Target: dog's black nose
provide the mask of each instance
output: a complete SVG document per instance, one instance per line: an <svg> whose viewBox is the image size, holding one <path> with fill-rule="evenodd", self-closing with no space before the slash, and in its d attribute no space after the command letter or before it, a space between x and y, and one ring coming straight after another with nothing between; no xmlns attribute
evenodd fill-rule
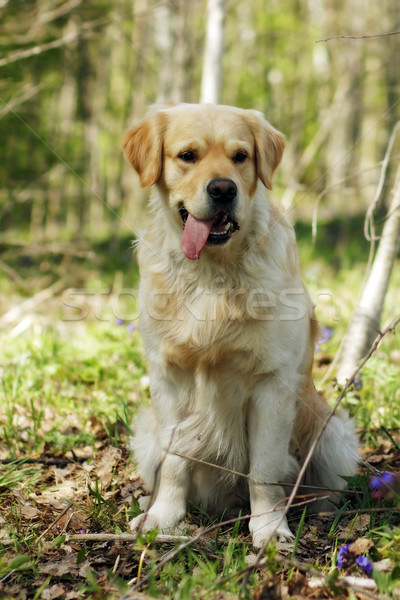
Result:
<svg viewBox="0 0 400 600"><path fill-rule="evenodd" d="M235 182L229 179L225 178L216 178L211 180L207 186L207 193L211 199L217 202L232 202L236 198L238 190Z"/></svg>

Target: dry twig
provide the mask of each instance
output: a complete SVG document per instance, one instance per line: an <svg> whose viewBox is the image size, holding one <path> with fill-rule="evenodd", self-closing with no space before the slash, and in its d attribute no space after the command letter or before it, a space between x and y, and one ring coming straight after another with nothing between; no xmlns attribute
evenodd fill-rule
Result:
<svg viewBox="0 0 400 600"><path fill-rule="evenodd" d="M382 34L362 35L356 36L358 35L349 35L333 36L323 39L316 40L316 43L321 43L330 41L336 39L356 39L354 40L363 39L369 39L376 38L387 37L400 34L400 31L394 31L396 32L391 32Z"/></svg>
<svg viewBox="0 0 400 600"><path fill-rule="evenodd" d="M70 33L59 39L23 50L18 50L11 53L7 56L0 58L0 67L2 67L27 58L38 55L46 51L60 47L68 44L79 37L88 37L94 33L86 28L84 31L75 31Z"/></svg>

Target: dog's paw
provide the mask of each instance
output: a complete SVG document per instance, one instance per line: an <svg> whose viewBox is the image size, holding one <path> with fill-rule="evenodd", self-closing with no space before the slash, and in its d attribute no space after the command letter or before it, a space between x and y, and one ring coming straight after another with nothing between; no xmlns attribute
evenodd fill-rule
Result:
<svg viewBox="0 0 400 600"><path fill-rule="evenodd" d="M161 527L159 519L155 515L151 515L150 512L146 512L139 515L130 521L129 526L132 531L143 532L148 532L154 529L160 530L160 531L165 529L165 527Z"/></svg>
<svg viewBox="0 0 400 600"><path fill-rule="evenodd" d="M269 522L266 522L259 517L254 517L250 519L249 528L252 535L253 546L258 549L264 547L271 539L275 539L280 543L289 543L294 540L294 536L289 527L285 518L280 525L276 527L278 520L274 520Z"/></svg>
<svg viewBox="0 0 400 600"><path fill-rule="evenodd" d="M159 530L161 532L172 532L177 524L185 517L185 510L176 510L170 507L162 507L162 510L157 510L156 504L146 512L139 515L130 521L129 526L132 531L144 532L148 532L155 529Z"/></svg>

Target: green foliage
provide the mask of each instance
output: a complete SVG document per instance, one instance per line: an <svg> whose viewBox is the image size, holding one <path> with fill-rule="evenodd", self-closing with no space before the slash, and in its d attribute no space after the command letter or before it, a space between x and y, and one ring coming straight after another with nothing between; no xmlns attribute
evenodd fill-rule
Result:
<svg viewBox="0 0 400 600"><path fill-rule="evenodd" d="M205 0L167 6L162 17L158 4L150 3L146 12L132 6L131 0L82 2L75 6L50 8L43 0L8 0L0 6L3 35L0 44L0 96L0 114L3 142L0 146L0 164L4 167L0 184L0 214L5 232L2 239L26 242L116 238L120 232L133 234L142 219L142 204L146 196L136 187L119 148L124 130L164 93L165 100L198 101L205 22ZM291 0L265 2L252 0L227 7L222 103L263 110L271 122L286 134L289 141L285 159L276 176L276 196L282 196L287 185L295 185L292 218L311 213L310 207L321 194L321 211L327 216L363 213L372 198L384 149L395 121L397 74L392 58L399 53L399 35L380 41L345 40L315 43L328 34L343 34L354 21L351 5L317 7ZM384 6L367 5L357 22L360 36L378 21L394 28L395 0L388 0ZM174 77L165 90L160 90L164 70L170 69L173 60ZM347 219L341 218L340 228L346 230ZM340 252L341 246L335 242L333 247Z"/></svg>
<svg viewBox="0 0 400 600"><path fill-rule="evenodd" d="M91 416L103 420L111 426L117 419L129 422L134 406L120 400L132 396L136 387L139 394L140 379L144 372L143 354L137 346L131 342L132 336L112 323L88 328L84 336L76 336L73 340L65 339L53 330L46 332L38 339L34 337L26 340L23 346L7 347L3 349L3 388L0 399L5 407L4 418L0 418L0 426L6 443L12 456L18 456L20 448L25 447L28 441L32 454L41 450L45 443L53 453L93 442L90 424ZM78 418L89 428L74 432L72 424L68 430L65 426L72 409L78 411ZM33 426L23 435L24 424L28 416ZM51 415L53 422L51 430L44 422ZM13 358L20 352L18 362ZM99 356L104 356L105 361L99 361ZM55 388L54 381L59 382Z"/></svg>

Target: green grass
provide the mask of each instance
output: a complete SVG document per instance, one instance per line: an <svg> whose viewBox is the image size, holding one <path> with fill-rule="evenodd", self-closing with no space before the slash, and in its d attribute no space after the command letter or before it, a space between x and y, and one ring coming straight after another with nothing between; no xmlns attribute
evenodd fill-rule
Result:
<svg viewBox="0 0 400 600"><path fill-rule="evenodd" d="M137 509L137 497L143 492L127 450L130 427L141 404L148 401L147 366L138 330L129 331L125 324L117 325L117 317L135 315L137 271L133 263L126 267L130 242L125 239L125 250L111 259L106 246L96 248L94 261L76 259L64 274L67 286L80 292L73 297L74 309L65 305L65 296L55 297L32 313L29 327L16 335L12 325L1 332L0 349L0 506L0 598L39 598L57 585L65 591L79 590L83 598L120 598L144 578L148 578L140 591L152 597L187 600L194 598L272 597L280 585L282 598L310 594L311 564L325 577L323 597L340 597L340 574L363 575L355 564L337 573L336 550L344 543L367 537L373 544L368 554L375 565L387 558L387 571L373 570L379 592L391 598L400 584L400 517L389 500L373 501L368 487L369 471L365 468L349 482L349 489L336 516L320 517L302 511L291 514L290 523L296 537L295 546L282 556L271 542L259 568L250 567L254 555L245 521L224 525L200 509L191 511L181 534L191 536L208 531L201 539L179 550L179 541L160 545L150 533L135 543L71 542L66 535L82 532L113 533L128 532L128 522ZM365 452L363 458L374 457L377 469L400 470L400 395L398 354L399 336L389 335L362 371L361 385L348 391L343 404L355 418ZM344 335L365 271L365 249L357 250L356 240L352 239L351 250L339 264L330 264L335 251L329 232L320 231L321 238L312 252L307 230L299 228L299 243L305 281L317 303L317 313L322 326L333 328L332 338L321 344L316 356L315 379L321 380ZM10 266L31 280L33 293L42 287L43 270L55 277L56 261L41 257L29 269L17 259ZM27 291L0 274L1 303L5 311L27 298ZM397 316L400 269L396 270L387 296L383 321L389 321ZM324 383L324 392L331 403L339 393L332 377ZM68 458L72 462L53 465L28 461L39 457L56 461ZM116 294L122 288L134 290L131 294ZM4 459L19 459L19 463L4 463ZM348 597L359 598L358 592L352 591ZM87 316L81 320L83 308L87 309Z"/></svg>
<svg viewBox="0 0 400 600"><path fill-rule="evenodd" d="M1 397L2 413L0 424L1 436L12 458L42 452L46 444L54 452L93 443L93 430L91 419L108 424L111 432L113 422L119 421L128 424L141 397L140 380L145 372L145 362L137 333L128 333L125 328L118 327L113 323L93 323L75 332L70 330L68 337L63 337L55 328L25 337L16 344L3 348L2 365L3 371Z"/></svg>

